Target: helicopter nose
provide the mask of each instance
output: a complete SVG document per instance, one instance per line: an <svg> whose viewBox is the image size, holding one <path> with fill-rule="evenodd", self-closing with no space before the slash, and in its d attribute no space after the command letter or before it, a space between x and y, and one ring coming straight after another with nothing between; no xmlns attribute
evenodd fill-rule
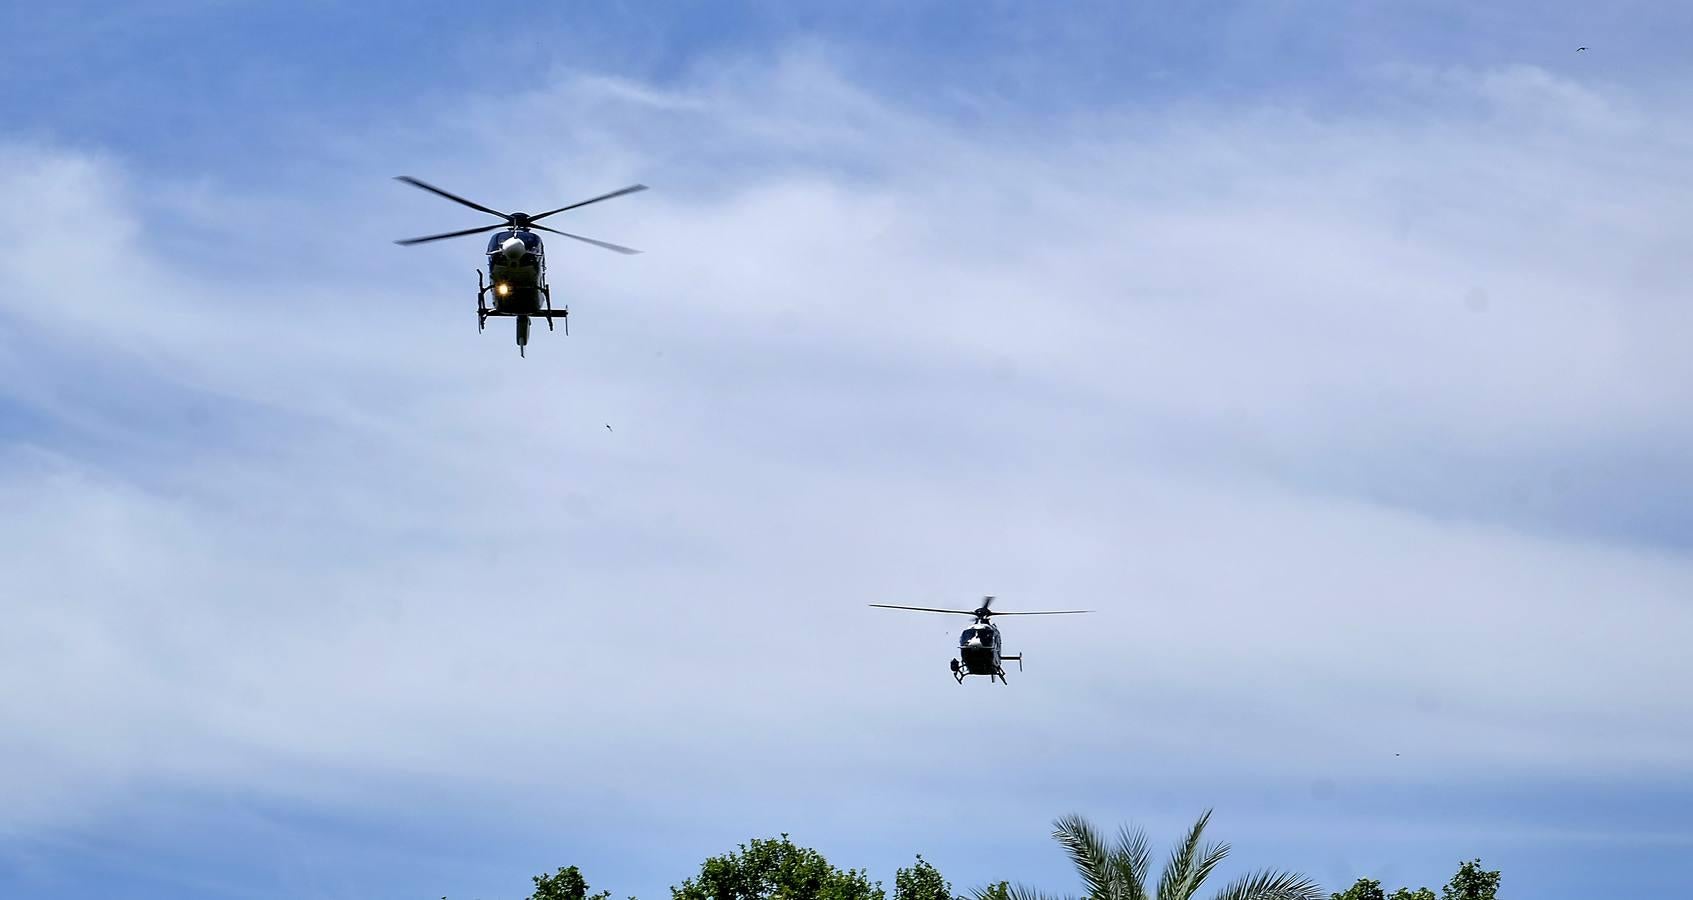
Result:
<svg viewBox="0 0 1693 900"><path fill-rule="evenodd" d="M512 238L501 244L501 252L509 258L514 259L522 255L525 248L523 242L516 238Z"/></svg>

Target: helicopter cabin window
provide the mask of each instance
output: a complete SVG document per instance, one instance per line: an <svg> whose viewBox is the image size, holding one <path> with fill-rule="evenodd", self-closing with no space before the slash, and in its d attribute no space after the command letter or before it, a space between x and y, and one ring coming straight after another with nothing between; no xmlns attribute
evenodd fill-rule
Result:
<svg viewBox="0 0 1693 900"><path fill-rule="evenodd" d="M963 632L960 640L961 644L966 644L973 638L978 638L983 645L991 645L992 641L992 635L989 629L972 627Z"/></svg>

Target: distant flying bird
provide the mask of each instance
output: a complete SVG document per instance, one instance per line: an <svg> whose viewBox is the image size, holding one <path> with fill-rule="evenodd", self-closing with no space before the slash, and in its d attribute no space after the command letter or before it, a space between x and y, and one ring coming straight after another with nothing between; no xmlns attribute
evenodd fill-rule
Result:
<svg viewBox="0 0 1693 900"><path fill-rule="evenodd" d="M608 431L612 430L611 426L608 423L604 426L606 427Z"/></svg>
<svg viewBox="0 0 1693 900"><path fill-rule="evenodd" d="M1576 52L1580 52L1584 51L1588 49L1587 47L1578 47Z"/></svg>

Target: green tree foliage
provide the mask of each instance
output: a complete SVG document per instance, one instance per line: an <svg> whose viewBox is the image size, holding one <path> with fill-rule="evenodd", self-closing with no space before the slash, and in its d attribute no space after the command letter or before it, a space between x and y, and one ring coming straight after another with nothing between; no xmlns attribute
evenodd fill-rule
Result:
<svg viewBox="0 0 1693 900"><path fill-rule="evenodd" d="M1439 900L1496 900L1502 873L1482 869L1479 858L1461 863L1458 871L1442 890ZM1332 894L1330 900L1383 900L1383 894L1379 882L1369 879L1361 879L1345 892ZM1437 900L1436 893L1427 887L1412 889L1402 887L1386 896L1385 900Z"/></svg>
<svg viewBox="0 0 1693 900"><path fill-rule="evenodd" d="M1458 871L1442 890L1441 900L1496 900L1501 877L1500 871L1491 871L1483 870L1479 859L1462 862Z"/></svg>
<svg viewBox="0 0 1693 900"><path fill-rule="evenodd" d="M886 900L881 884L870 882L863 870L842 870L834 868L818 851L794 845L784 833L779 840L754 839L748 844L741 844L738 852L708 859L702 866L699 875L671 888L673 900Z"/></svg>
<svg viewBox="0 0 1693 900"><path fill-rule="evenodd" d="M1354 885L1345 891L1331 894L1330 900L1387 900L1379 881L1371 879L1360 878Z"/></svg>
<svg viewBox="0 0 1693 900"><path fill-rule="evenodd" d="M896 871L894 900L953 900L950 884L945 880L934 866L917 854L915 864L909 868L902 868Z"/></svg>
<svg viewBox="0 0 1693 900"><path fill-rule="evenodd" d="M560 868L552 875L543 874L531 877L536 889L526 900L608 900L610 891L602 891L596 894L588 895L588 885L576 866Z"/></svg>
<svg viewBox="0 0 1693 900"><path fill-rule="evenodd" d="M1152 850L1143 830L1124 827L1113 845L1084 818L1074 815L1057 819L1053 835L1069 854L1086 888L1088 900L1190 900L1198 894L1207 878L1230 851L1227 843L1201 842L1212 811L1207 810L1173 849L1155 883L1151 869ZM1311 879L1296 873L1263 870L1246 874L1211 896L1217 900L1322 900L1322 891ZM1011 888L1007 900L1038 900L1038 895Z"/></svg>
<svg viewBox="0 0 1693 900"><path fill-rule="evenodd" d="M1151 877L1152 847L1143 831L1124 827L1112 843L1080 815L1056 819L1053 835L1065 849L1087 888L1084 900L1192 900L1230 849L1227 844L1201 841L1212 811L1207 810L1173 849L1155 883ZM887 900L880 882L870 882L864 870L837 870L818 851L794 845L785 833L777 840L755 839L729 854L707 859L697 876L671 888L673 900ZM1211 896L1213 900L1322 900L1322 891L1304 875L1266 870L1245 875ZM938 870L918 853L914 865L897 870L893 900L958 900ZM1458 871L1443 888L1438 900L1497 900L1501 872L1482 868L1480 858L1460 863ZM534 891L526 900L609 900L610 891L588 894L589 886L576 866L533 877ZM1345 891L1329 894L1329 900L1437 900L1430 888L1401 888L1386 896L1378 880L1361 878ZM1059 900L1036 889L1001 881L972 891L973 900Z"/></svg>

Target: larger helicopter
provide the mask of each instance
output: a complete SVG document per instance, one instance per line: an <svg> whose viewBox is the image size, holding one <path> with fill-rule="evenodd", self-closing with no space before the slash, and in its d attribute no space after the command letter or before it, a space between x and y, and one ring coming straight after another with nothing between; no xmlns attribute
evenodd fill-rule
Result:
<svg viewBox="0 0 1693 900"><path fill-rule="evenodd" d="M490 237L486 250L490 281L485 282L479 268L477 297L479 333L489 316L516 318L516 342L523 357L529 335L531 318L544 318L552 331L555 317L564 321L568 336L568 306L555 312L551 303L550 288L546 280L544 247L535 230L557 234L624 254L638 254L638 250L561 231L537 224L540 219L594 203L647 189L645 185L636 184L613 192L534 215L519 212L503 213L471 201L409 176L396 176L396 179L471 208L506 220L500 224L396 241L400 245L411 245L499 230ZM485 301L490 291L493 295L491 306Z"/></svg>
<svg viewBox="0 0 1693 900"><path fill-rule="evenodd" d="M868 604L873 607L965 615L974 616L975 622L962 633L959 640L959 657L949 661L952 674L960 684L967 675L987 675L991 682L997 678L1000 683L1007 684L1002 664L1002 660L1017 660L1022 671L1022 654L1012 656L1003 654L999 629L989 621L992 616L1017 615L1078 614L1093 612L1088 610L1010 612L990 610L994 596L984 596L982 605L974 610L945 609L881 604Z"/></svg>

